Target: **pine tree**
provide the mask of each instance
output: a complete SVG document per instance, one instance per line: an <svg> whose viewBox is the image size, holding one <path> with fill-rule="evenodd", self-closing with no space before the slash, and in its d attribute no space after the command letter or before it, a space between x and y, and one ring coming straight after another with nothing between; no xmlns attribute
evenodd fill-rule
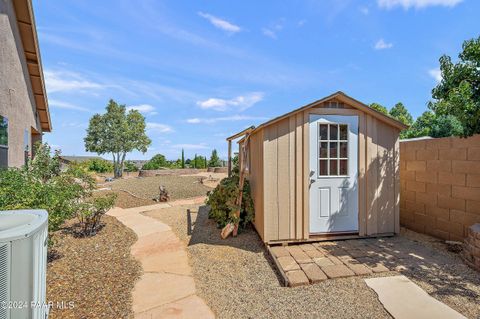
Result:
<svg viewBox="0 0 480 319"><path fill-rule="evenodd" d="M212 152L210 159L208 163L208 166L211 167L217 167L221 166L220 157L219 159L217 151L215 148Z"/></svg>

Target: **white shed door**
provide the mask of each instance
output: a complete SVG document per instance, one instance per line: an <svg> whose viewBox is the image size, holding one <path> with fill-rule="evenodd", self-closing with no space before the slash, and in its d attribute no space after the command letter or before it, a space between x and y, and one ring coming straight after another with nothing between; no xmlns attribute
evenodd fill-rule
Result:
<svg viewBox="0 0 480 319"><path fill-rule="evenodd" d="M310 208L310 233L349 232L358 232L358 185L357 181L358 173L358 116L324 115L310 114L310 178L309 182Z"/></svg>

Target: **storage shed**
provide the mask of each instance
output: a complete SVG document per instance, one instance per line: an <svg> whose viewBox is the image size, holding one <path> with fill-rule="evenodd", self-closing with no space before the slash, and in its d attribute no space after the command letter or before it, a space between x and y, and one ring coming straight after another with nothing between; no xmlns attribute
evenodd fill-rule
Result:
<svg viewBox="0 0 480 319"><path fill-rule="evenodd" d="M341 92L338 92L255 127L251 127L227 139L229 143L229 160L231 156L231 141L239 137L240 162L250 183L255 209L255 227L264 242L269 244L295 242L313 241L336 238L348 238L389 235L399 232L399 132L407 127L402 123L373 109Z"/></svg>

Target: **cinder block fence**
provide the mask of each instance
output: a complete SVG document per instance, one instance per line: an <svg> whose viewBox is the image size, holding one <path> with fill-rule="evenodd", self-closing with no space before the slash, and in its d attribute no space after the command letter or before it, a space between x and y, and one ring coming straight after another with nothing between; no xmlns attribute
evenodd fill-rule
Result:
<svg viewBox="0 0 480 319"><path fill-rule="evenodd" d="M466 139L453 137L445 138L401 141L400 146L400 219L401 225L421 233L425 233L442 239L462 241L468 234L468 227L480 221L480 134Z"/></svg>

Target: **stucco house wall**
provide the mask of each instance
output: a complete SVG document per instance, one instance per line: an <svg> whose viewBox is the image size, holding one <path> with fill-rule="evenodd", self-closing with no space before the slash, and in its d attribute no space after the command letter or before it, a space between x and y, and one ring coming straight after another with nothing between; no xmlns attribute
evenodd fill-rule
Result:
<svg viewBox="0 0 480 319"><path fill-rule="evenodd" d="M31 154L32 146L37 140L41 140L42 128L39 117L25 52L17 19L14 1L9 0L0 0L0 115L8 120L8 166L22 166L25 162L25 151L27 146ZM32 24L34 32L36 27ZM32 5L28 1L26 3Z"/></svg>

